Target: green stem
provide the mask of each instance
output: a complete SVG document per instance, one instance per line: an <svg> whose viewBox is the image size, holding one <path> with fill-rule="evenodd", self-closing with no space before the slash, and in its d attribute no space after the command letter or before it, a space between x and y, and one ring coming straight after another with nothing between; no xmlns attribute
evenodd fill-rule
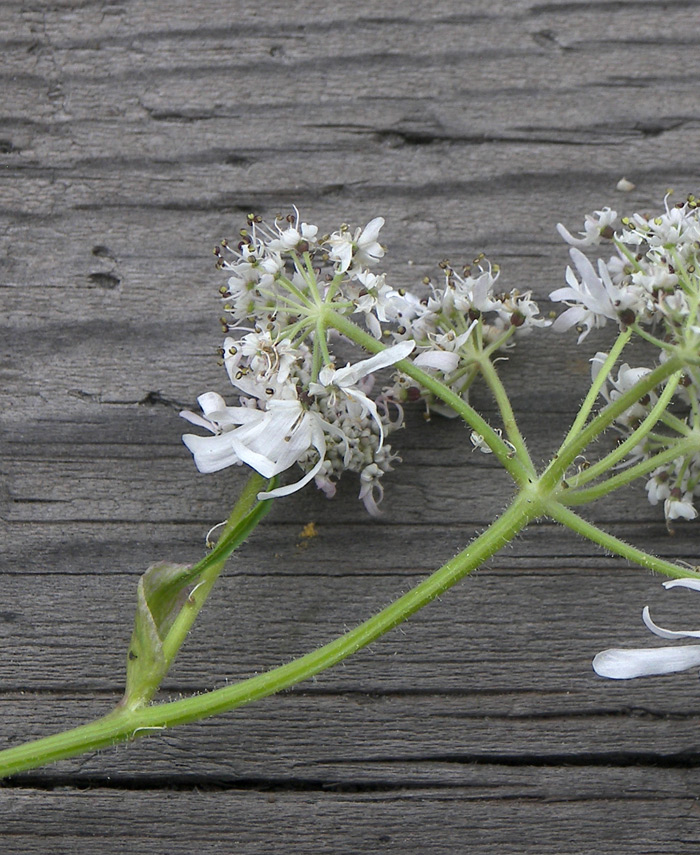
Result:
<svg viewBox="0 0 700 855"><path fill-rule="evenodd" d="M589 503L598 499L648 474L659 466L700 449L700 439L697 435L685 438L661 452L628 468L613 476L587 489L574 488L559 493L560 501L567 506L571 506Z"/></svg>
<svg viewBox="0 0 700 855"><path fill-rule="evenodd" d="M639 380L633 387L607 406L576 436L564 443L553 460L542 475L541 482L544 489L550 489L562 479L567 469L578 455L584 449L606 429L620 415L656 386L684 367L680 356L676 353L665 362Z"/></svg>
<svg viewBox="0 0 700 855"><path fill-rule="evenodd" d="M301 304L308 309L312 309L314 305L313 301L305 294L289 279L285 276L280 275L275 281L280 285L285 288L296 297Z"/></svg>
<svg viewBox="0 0 700 855"><path fill-rule="evenodd" d="M128 739L133 739L164 728L205 718L238 707L288 688L330 667L371 643L422 608L488 559L542 511L543 507L531 491L523 491L500 517L466 549L422 582L373 617L339 638L289 663L236 684L182 700L135 709L118 708L104 717L85 725L0 752L0 778L18 772L94 750Z"/></svg>
<svg viewBox="0 0 700 855"><path fill-rule="evenodd" d="M522 435L517 424L507 393L495 368L489 358L480 358L479 363L479 368L486 382L490 388L500 411L507 437L514 448L517 456L534 479L536 472L529 453Z"/></svg>
<svg viewBox="0 0 700 855"><path fill-rule="evenodd" d="M601 390L617 360L628 342L632 334L632 330L628 328L620 333L614 345L593 381L581 407L561 447L563 447L580 433L584 426Z"/></svg>
<svg viewBox="0 0 700 855"><path fill-rule="evenodd" d="M234 508L225 525L217 543L217 547L206 559L194 567L204 565L204 569L199 570L197 585L188 597L164 640L162 649L166 664L161 680L167 673L216 581L224 568L227 558L252 532L272 506L272 501L258 502L256 496L270 482L256 472L252 472ZM214 561L210 560L215 551L217 555ZM158 687L153 686L153 695Z"/></svg>
<svg viewBox="0 0 700 855"><path fill-rule="evenodd" d="M309 287L315 306L321 305L321 299L310 253L308 251L303 253L304 269L299 270L301 274L309 286Z"/></svg>
<svg viewBox="0 0 700 855"><path fill-rule="evenodd" d="M661 340L649 333L642 327L641 327L637 321L632 325L631 329L642 338L662 351L673 350L674 345Z"/></svg>
<svg viewBox="0 0 700 855"><path fill-rule="evenodd" d="M498 350L503 347L506 343L515 333L517 328L512 326L511 326L500 336L494 341L486 347L481 350L484 357L490 358ZM504 359L507 357L501 357Z"/></svg>
<svg viewBox="0 0 700 855"><path fill-rule="evenodd" d="M670 428L683 436L686 436L690 434L692 430L687 423L670 413L666 412L661 416L660 421L662 422Z"/></svg>
<svg viewBox="0 0 700 855"><path fill-rule="evenodd" d="M195 581L211 571L212 567L227 559L250 535L254 529L272 507L272 500L267 500L253 504L250 497L256 498L257 492L273 488L277 479L268 480L253 471L213 550L197 563L191 567L186 577L182 579L184 584ZM243 510L248 502L248 510Z"/></svg>
<svg viewBox="0 0 700 855"><path fill-rule="evenodd" d="M607 455L576 477L569 480L569 485L574 488L589 482L608 471L644 440L665 411L676 389L681 377L681 372L677 372L668 381L657 402L641 423L626 440L621 443Z"/></svg>
<svg viewBox="0 0 700 855"><path fill-rule="evenodd" d="M125 693L119 705L130 710L141 708L152 699L169 670L195 619L204 604L228 557L251 533L272 506L272 502L257 502L257 493L269 482L255 472L250 478L227 522L216 546L209 555L183 573L178 573L176 593L183 592L191 583L197 582L179 607L165 635L160 639L157 654L149 658L147 663L135 669L128 660ZM134 632L129 650L130 659L138 659L138 654L134 655L133 644L138 648L142 640L143 622L137 610Z"/></svg>
<svg viewBox="0 0 700 855"><path fill-rule="evenodd" d="M547 508L547 514L554 520L565 525L580 535L598 544L607 550L643 567L673 578L680 578L685 577L698 579L700 576L697 572L649 554L613 536L587 521L569 509L558 503L552 501Z"/></svg>

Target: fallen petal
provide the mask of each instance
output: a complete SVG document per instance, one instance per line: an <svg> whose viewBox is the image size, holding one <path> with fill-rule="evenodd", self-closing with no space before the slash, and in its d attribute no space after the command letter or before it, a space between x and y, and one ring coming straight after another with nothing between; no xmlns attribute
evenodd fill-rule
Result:
<svg viewBox="0 0 700 855"><path fill-rule="evenodd" d="M670 640L682 638L700 638L700 631L682 630L684 631L671 631L658 626L651 618L649 608L645 605L642 615L643 621L649 630L659 637Z"/></svg>
<svg viewBox="0 0 700 855"><path fill-rule="evenodd" d="M643 648L633 649L608 649L598 654L593 661L593 669L599 676L614 679L631 679L636 677L669 674L700 665L700 645L647 649Z"/></svg>

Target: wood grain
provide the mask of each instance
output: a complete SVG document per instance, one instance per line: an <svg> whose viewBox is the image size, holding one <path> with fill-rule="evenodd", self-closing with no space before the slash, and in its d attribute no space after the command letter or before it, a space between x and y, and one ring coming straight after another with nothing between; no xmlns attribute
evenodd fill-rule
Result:
<svg viewBox="0 0 700 855"><path fill-rule="evenodd" d="M177 411L206 389L227 389L216 359L219 308L211 248L253 209L269 216L294 204L323 228L385 216L386 269L397 286L419 283L445 256L459 262L483 250L502 266L505 287L532 288L540 300L560 284L567 254L553 227L561 220L574 230L585 212L603 206L653 211L669 188L696 193L700 161L698 9L691 0L654 4L516 0L359 3L71 0L8 3L0 5L0 388L2 393L0 519L4 601L0 607L0 743L9 746L106 712L119 696L138 574L155 559L196 560L207 529L226 515L244 475L239 471L198 477L181 442ZM647 643L638 612L648 602L661 623L695 625L693 594L664 595L659 584L552 525L534 525L485 568L389 636L316 681L229 715L17 777L0 788L0 837L7 852L214 852L579 853L689 853L698 850L698 683L691 673L620 686L594 678L589 661L603 646ZM408 429L395 438L404 462L389 478L382 519L368 522L350 478L331 503L312 490L282 502L237 557L163 687L164 698L205 690L287 660L365 618L459 550L505 506L511 489L492 461L472 452L461 425L408 413ZM585 391L590 355L611 340L603 329L576 350L570 337L534 336L514 353L503 374L525 433L539 461L551 454ZM673 539L638 488L600 503L589 515L614 533L662 554L698 563L697 528L684 524ZM472 402L489 417L495 411L485 391L477 389ZM623 175L637 184L626 196L614 188ZM320 532L310 543L300 533L311 519Z"/></svg>

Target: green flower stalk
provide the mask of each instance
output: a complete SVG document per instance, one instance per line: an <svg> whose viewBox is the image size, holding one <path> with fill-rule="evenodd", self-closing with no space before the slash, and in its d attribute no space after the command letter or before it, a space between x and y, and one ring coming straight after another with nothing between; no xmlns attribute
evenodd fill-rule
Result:
<svg viewBox="0 0 700 855"><path fill-rule="evenodd" d="M149 568L139 581L133 635L127 652L125 694L117 706L101 718L63 733L0 751L0 777L231 710L301 682L347 658L411 616L485 562L535 519L551 519L627 560L700 591L700 574L690 568L652 556L598 528L572 510L644 478L650 503L662 503L668 527L697 516L695 501L700 492L700 210L693 196L653 218L632 215L616 229L617 213L606 208L587 217L579 237L558 226L571 248L565 286L550 295L568 307L553 323L541 316L530 292L497 288L500 271L482 256L459 269L443 261L440 284L425 280L416 294L397 288L372 269L386 254L378 236L384 221L378 216L361 229L344 226L327 235L295 213L270 225L251 214L236 246L223 241L215 251L218 268L225 271L222 361L238 400L231 405L216 391L199 396L201 414L183 411L183 418L209 434L187 433L183 439L201 473L246 465L252 473L214 548L195 566L164 563ZM287 664L223 688L164 704L152 701L231 553L256 530L277 499L285 501L312 482L330 498L347 470L359 476L359 497L370 514L378 514L384 479L398 459L388 440L403 423L404 407L419 404L431 412L464 420L471 446L494 456L513 480L513 494L505 511L463 551L398 599L354 629ZM581 343L592 328L616 323L619 333L609 353L594 354L590 389L555 455L540 471L533 462L496 364L525 336L551 326L555 333L576 327ZM598 673L615 678L674 671L700 660L697 646L678 655L615 651L596 659ZM619 360L635 336L658 345L660 355L652 367L633 367ZM490 424L469 402L469 386L481 380L497 404L498 423ZM613 255L594 264L583 251L606 244ZM355 347L359 357L344 365L335 352L340 341L343 354ZM700 636L660 629L649 619L648 626L661 637ZM603 438L613 431L620 440L612 449ZM389 370L393 373L381 386L374 375Z"/></svg>

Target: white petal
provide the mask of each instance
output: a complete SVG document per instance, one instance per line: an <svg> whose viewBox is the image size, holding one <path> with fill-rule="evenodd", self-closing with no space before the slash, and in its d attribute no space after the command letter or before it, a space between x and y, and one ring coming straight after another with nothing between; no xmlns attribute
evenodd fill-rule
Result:
<svg viewBox="0 0 700 855"><path fill-rule="evenodd" d="M581 306L572 306L556 318L552 326L552 330L556 332L563 332L578 324L586 316L586 310Z"/></svg>
<svg viewBox="0 0 700 855"><path fill-rule="evenodd" d="M580 291L571 287L561 287L563 288L556 289L549 294L549 299L555 302L569 300L579 300L581 296ZM567 268L567 270L571 270L571 268Z"/></svg>
<svg viewBox="0 0 700 855"><path fill-rule="evenodd" d="M232 446L231 439L233 432L229 432L215 436L206 437L190 434L183 435L182 440L193 455L195 464L200 472L207 474L218 471L231 465L240 463L240 459L236 454Z"/></svg>
<svg viewBox="0 0 700 855"><path fill-rule="evenodd" d="M376 340L381 340L382 336L382 331L380 323L377 317L372 312L367 312L365 315L365 322L370 332Z"/></svg>
<svg viewBox="0 0 700 855"><path fill-rule="evenodd" d="M357 402L365 410L369 412L374 420L378 425L380 437L378 450L382 448L384 440L384 430L378 410L374 401L369 398L360 390L356 388L351 387L344 390L348 398Z"/></svg>
<svg viewBox="0 0 700 855"><path fill-rule="evenodd" d="M558 232L563 239L568 243L573 246L584 246L587 244L587 240L575 238L563 225L564 224L558 223L556 227Z"/></svg>
<svg viewBox="0 0 700 855"><path fill-rule="evenodd" d="M700 638L700 631L671 631L660 627L654 623L650 616L649 608L645 605L642 615L643 621L649 630L659 637L671 640L681 638Z"/></svg>
<svg viewBox="0 0 700 855"><path fill-rule="evenodd" d="M312 431L312 444L318 452L319 458L317 464L298 481L292 484L276 488L270 491L265 491L261 492L256 496L260 500L282 497L290 494L299 490L314 478L321 470L325 461L326 446L322 430L314 428Z"/></svg>
<svg viewBox="0 0 700 855"><path fill-rule="evenodd" d="M321 457L316 465L298 481L291 484L276 488L269 491L264 491L257 494L258 500L262 500L283 497L288 495L301 489L317 475L323 466L324 461Z"/></svg>
<svg viewBox="0 0 700 855"><path fill-rule="evenodd" d="M593 661L593 669L600 676L612 679L629 679L637 677L667 674L676 672L700 665L700 645L683 646L652 649L608 649L598 654Z"/></svg>
<svg viewBox="0 0 700 855"><path fill-rule="evenodd" d="M608 353L599 351L589 360L591 364L591 382L595 381L603 365L607 359L609 354Z"/></svg>
<svg viewBox="0 0 700 855"><path fill-rule="evenodd" d="M395 363L407 357L415 347L415 341L408 340L392 346L369 358L335 371L332 382L338 386L355 385L359 379L365 376Z"/></svg>
<svg viewBox="0 0 700 855"><path fill-rule="evenodd" d="M251 428L246 427L233 432L231 436L231 445L242 461L269 478L286 470L305 454L312 443L312 425L311 416L303 411L299 402L270 401L270 410L260 424Z"/></svg>
<svg viewBox="0 0 700 855"><path fill-rule="evenodd" d="M197 400L200 407L205 416L207 416L211 413L220 410L226 409L226 403L222 396L215 392L207 392L197 397Z"/></svg>
<svg viewBox="0 0 700 855"><path fill-rule="evenodd" d="M679 586L688 588L693 590L700 591L700 579L696 579L687 577L682 578L666 580L663 584L666 589L668 589Z"/></svg>
<svg viewBox="0 0 700 855"><path fill-rule="evenodd" d="M277 459L268 456L249 447L232 435L231 438L231 445L241 461L245 463L265 477L270 478L282 472L291 465L285 460L281 462Z"/></svg>
<svg viewBox="0 0 700 855"><path fill-rule="evenodd" d="M362 246L374 242L377 238L381 229L385 222L384 217L376 217L367 224L363 230L357 243Z"/></svg>
<svg viewBox="0 0 700 855"><path fill-rule="evenodd" d="M217 432L216 426L212 422L200 415L187 410L183 410L179 412L179 416L185 419L192 424L196 426L201 427L213 433Z"/></svg>
<svg viewBox="0 0 700 855"><path fill-rule="evenodd" d="M570 256L582 278L582 282L594 291L600 294L602 291L602 284L591 263L587 256L582 253L578 248L572 247L569 251Z"/></svg>
<svg viewBox="0 0 700 855"><path fill-rule="evenodd" d="M418 355L414 360L414 366L422 368L433 368L448 373L454 371L459 361L459 354L449 351L426 351Z"/></svg>

